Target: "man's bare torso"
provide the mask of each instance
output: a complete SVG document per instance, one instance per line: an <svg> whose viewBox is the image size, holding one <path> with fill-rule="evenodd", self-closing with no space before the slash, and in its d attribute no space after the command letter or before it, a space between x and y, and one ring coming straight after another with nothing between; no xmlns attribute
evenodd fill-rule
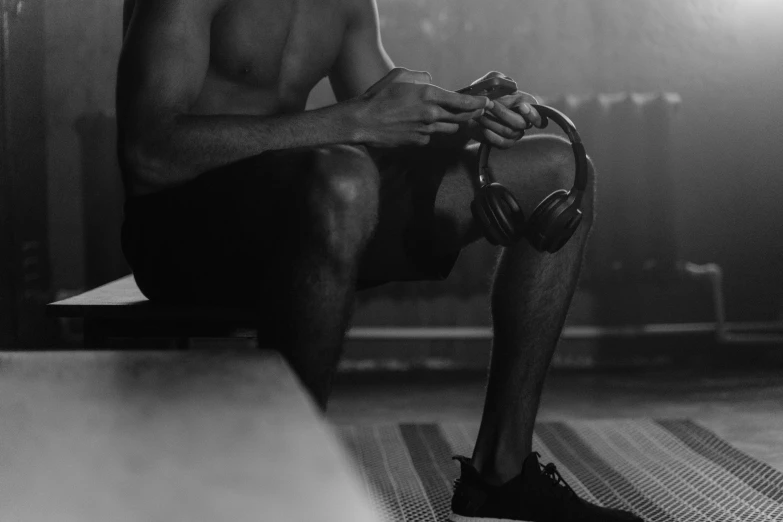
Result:
<svg viewBox="0 0 783 522"><path fill-rule="evenodd" d="M195 114L244 114L267 115L304 110L308 95L317 82L327 75L339 52L346 23L346 0L226 0L212 22L209 67L201 92L190 111ZM126 13L132 12L134 0L126 0Z"/></svg>

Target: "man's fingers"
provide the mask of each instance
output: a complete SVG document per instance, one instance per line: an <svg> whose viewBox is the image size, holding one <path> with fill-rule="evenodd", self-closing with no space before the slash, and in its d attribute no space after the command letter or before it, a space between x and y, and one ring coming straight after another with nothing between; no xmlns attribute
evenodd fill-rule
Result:
<svg viewBox="0 0 783 522"><path fill-rule="evenodd" d="M515 140L521 139L524 135L524 129L514 129L485 115L479 119L479 123L485 128L502 137Z"/></svg>
<svg viewBox="0 0 783 522"><path fill-rule="evenodd" d="M517 91L517 96L518 94L522 102L530 103L535 104L539 104L539 102L537 98L531 94L526 92L521 91Z"/></svg>
<svg viewBox="0 0 783 522"><path fill-rule="evenodd" d="M426 126L425 131L427 133L440 133L453 134L459 131L459 125L456 123L440 122L436 122L430 124Z"/></svg>
<svg viewBox="0 0 783 522"><path fill-rule="evenodd" d="M523 103L534 104L538 104L539 102L536 97L526 92L521 91L517 90L516 92L502 97L497 100L501 101L506 107L512 107L517 106Z"/></svg>
<svg viewBox="0 0 783 522"><path fill-rule="evenodd" d="M503 149L509 148L515 144L517 140L505 138L497 134L492 131L485 128L486 129L482 129L482 135L485 141L495 147Z"/></svg>
<svg viewBox="0 0 783 522"><path fill-rule="evenodd" d="M425 93L425 99L439 105L452 111L471 112L479 109L483 109L493 105L488 98L461 94L434 86L430 86Z"/></svg>
<svg viewBox="0 0 783 522"><path fill-rule="evenodd" d="M435 118L431 121L439 121L459 123L479 118L485 114L485 109L479 109L469 112L452 112L436 105L438 111Z"/></svg>
<svg viewBox="0 0 783 522"><path fill-rule="evenodd" d="M496 103L488 112L497 118L497 119L513 129L522 130L526 129L528 127L528 123L526 119L518 113L509 109L501 103Z"/></svg>
<svg viewBox="0 0 783 522"><path fill-rule="evenodd" d="M439 122L455 123L459 123L478 118L484 114L484 109L480 109L470 112L451 112L435 104L429 104L422 108L418 119L427 124Z"/></svg>
<svg viewBox="0 0 783 522"><path fill-rule="evenodd" d="M536 109L527 103L522 103L519 108L525 120L530 122L537 127L540 128L542 124L542 119L540 115Z"/></svg>
<svg viewBox="0 0 783 522"><path fill-rule="evenodd" d="M528 96L534 100L536 99L526 93L520 92L502 97L496 100L495 107L501 106L513 113L519 115L525 120L531 124L529 125L526 123L522 128L531 126L532 125L540 128L542 120L541 116L536 109L532 107L531 102L524 101ZM498 109L497 111L493 111L498 117L502 117L504 121L508 120L510 123L516 120L501 111L503 109Z"/></svg>

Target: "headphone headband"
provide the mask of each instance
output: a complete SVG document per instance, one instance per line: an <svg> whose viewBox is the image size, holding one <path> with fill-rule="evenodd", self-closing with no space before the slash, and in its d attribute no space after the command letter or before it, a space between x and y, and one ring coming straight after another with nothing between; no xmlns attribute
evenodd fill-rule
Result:
<svg viewBox="0 0 783 522"><path fill-rule="evenodd" d="M569 195L576 198L576 204L580 204L582 195L586 188L588 179L588 164L586 152L580 136L574 124L569 117L554 108L545 105L531 104L542 117L542 128L547 126L549 118L553 121L565 132L571 144L575 160L575 172L574 183ZM493 181L492 175L489 165L489 156L492 146L482 142L479 151L478 158L479 162L478 169L480 185L485 185Z"/></svg>
<svg viewBox="0 0 783 522"><path fill-rule="evenodd" d="M570 239L582 221L580 206L588 181L589 162L580 137L572 121L562 113L550 107L533 104L541 116L543 129L552 119L568 135L575 160L574 184L570 191L559 189L551 193L538 204L528 218L510 190L494 180L489 163L490 145L482 142L477 158L478 187L470 209L488 241L496 245L510 246L523 237L538 251L553 253L561 249Z"/></svg>

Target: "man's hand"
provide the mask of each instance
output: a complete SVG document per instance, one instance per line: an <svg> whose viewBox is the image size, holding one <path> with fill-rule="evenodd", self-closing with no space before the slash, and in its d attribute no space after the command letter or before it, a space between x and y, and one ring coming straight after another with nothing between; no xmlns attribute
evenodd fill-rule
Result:
<svg viewBox="0 0 783 522"><path fill-rule="evenodd" d="M359 130L359 141L371 146L384 148L408 145L427 145L433 135L438 133L453 134L459 131L461 124L481 117L491 104L488 98L465 95L452 92L430 84L432 79L428 72L414 71L403 68L395 68L352 102L356 103L354 114Z"/></svg>
<svg viewBox="0 0 783 522"><path fill-rule="evenodd" d="M517 141L523 137L526 130L534 126L540 128L542 120L539 114L530 104L539 103L533 95L520 91L512 94L501 97L492 101L484 114L468 123L468 130L470 137L478 141L487 143L498 148L509 148ZM501 73L494 71L475 81L479 81L492 77L507 77Z"/></svg>

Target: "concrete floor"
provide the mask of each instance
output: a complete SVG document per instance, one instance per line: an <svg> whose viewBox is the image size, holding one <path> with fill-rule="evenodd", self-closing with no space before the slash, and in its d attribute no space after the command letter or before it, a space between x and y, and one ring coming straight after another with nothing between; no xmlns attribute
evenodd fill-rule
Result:
<svg viewBox="0 0 783 522"><path fill-rule="evenodd" d="M628 372L562 370L549 372L537 420L623 418L632 417L689 418L698 422L737 448L783 472L783 369L768 368L728 370L724 369L636 370ZM480 373L419 373L411 374L340 374L337 379L327 415L334 424L397 422L478 422L483 407L485 376Z"/></svg>

